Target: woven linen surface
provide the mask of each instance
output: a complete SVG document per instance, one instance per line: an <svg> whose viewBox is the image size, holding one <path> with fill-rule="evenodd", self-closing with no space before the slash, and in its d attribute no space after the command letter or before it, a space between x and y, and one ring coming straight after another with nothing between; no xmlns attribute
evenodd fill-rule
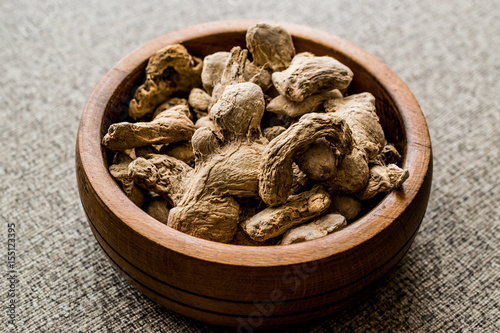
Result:
<svg viewBox="0 0 500 333"><path fill-rule="evenodd" d="M113 268L90 231L78 197L74 164L74 145L79 119L86 100L99 80L117 61L137 47L158 36L176 29L207 21L244 18L280 20L306 25L336 34L360 46L381 59L405 81L420 103L430 128L434 159L433 187L427 212L418 235L405 258L369 298L348 310L312 323L290 328L287 332L500 332L500 176L500 83L500 7L496 1L445 1L425 0L416 2L382 1L290 1L246 0L202 1L184 0L150 1L96 0L71 2L63 0L31 1L1 0L0 5L0 204L1 234L0 332L223 332L227 330L188 319L161 307L137 291ZM9 237L16 238L15 273L9 273L7 250ZM9 311L10 300L16 301L14 311ZM12 281L16 297L9 296ZM14 231L7 228L14 223Z"/></svg>

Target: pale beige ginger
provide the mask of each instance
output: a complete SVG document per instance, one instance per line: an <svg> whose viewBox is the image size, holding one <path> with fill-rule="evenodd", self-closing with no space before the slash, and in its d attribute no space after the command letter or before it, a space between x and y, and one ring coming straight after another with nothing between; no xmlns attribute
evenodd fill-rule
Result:
<svg viewBox="0 0 500 333"><path fill-rule="evenodd" d="M133 202L140 207L144 204L146 196L145 191L141 188L136 185L133 180L128 174L128 168L133 159L126 154L120 152L115 154L112 163L109 167L110 173L116 181L120 183L122 189L129 199Z"/></svg>
<svg viewBox="0 0 500 333"><path fill-rule="evenodd" d="M196 165L194 171L187 184L183 198L170 212L168 226L196 237L227 243L233 239L237 230L240 208L235 198L253 197L258 198L259 184L258 179L260 161L264 146L260 130L260 123L264 110L264 99L262 89L253 83L244 82L227 86L218 101L213 106L210 112L216 128L212 130L205 127L198 129L192 137L192 143L196 158Z"/></svg>
<svg viewBox="0 0 500 333"><path fill-rule="evenodd" d="M195 128L198 129L203 127L207 127L213 129L215 128L215 126L213 122L208 116L205 116L198 119L195 124Z"/></svg>
<svg viewBox="0 0 500 333"><path fill-rule="evenodd" d="M296 54L287 70L272 73L272 80L275 87L281 95L294 102L301 102L306 98L314 94L335 89L344 89L349 85L353 77L352 71L347 67L334 58L327 56L316 56L307 52Z"/></svg>
<svg viewBox="0 0 500 333"><path fill-rule="evenodd" d="M160 151L161 154L166 154L177 159L182 161L190 166L194 166L195 158L194 152L190 141L182 141L178 142L169 144L163 146Z"/></svg>
<svg viewBox="0 0 500 333"><path fill-rule="evenodd" d="M164 224L167 224L170 209L168 208L169 202L161 196L157 196L152 198L147 201L143 208L145 212L157 220Z"/></svg>
<svg viewBox="0 0 500 333"><path fill-rule="evenodd" d="M295 161L300 169L312 180L323 181L331 178L336 173L339 156L337 156L337 150L333 144L324 138L318 138L301 154L296 157Z"/></svg>
<svg viewBox="0 0 500 333"><path fill-rule="evenodd" d="M252 55L254 64L258 66L267 66L273 71L281 71L287 68L295 55L295 50L291 35L285 29L278 25L272 25L265 23L260 23L248 28L246 35L246 41L247 47Z"/></svg>
<svg viewBox="0 0 500 333"><path fill-rule="evenodd" d="M177 159L167 155L151 154L147 158L139 157L129 164L128 174L136 184L146 189L154 192L160 195L173 205L177 205L181 200L184 194L186 183L193 173L193 169L185 163Z"/></svg>
<svg viewBox="0 0 500 333"><path fill-rule="evenodd" d="M201 76L202 83L203 87L208 94L213 96L215 87L222 82L223 86L217 90L213 100L217 100L220 94L228 84L243 82L251 82L256 84L261 87L264 91L268 90L272 85L272 80L271 73L265 67L257 66L248 60L248 50L243 50L239 47L235 47L229 52L222 51L209 55L204 58L204 65ZM224 78L224 70L229 69ZM237 77L240 79L238 82L233 79ZM227 81L228 77L230 77L231 81ZM237 66L233 65L237 62Z"/></svg>
<svg viewBox="0 0 500 333"><path fill-rule="evenodd" d="M340 193L348 193L346 194L354 193L362 189L368 181L369 177L369 169L368 160L365 153L355 146L351 152L341 158L332 177L326 180L325 183L333 189Z"/></svg>
<svg viewBox="0 0 500 333"><path fill-rule="evenodd" d="M333 144L339 152L343 155L349 154L352 149L352 143L351 132L344 120L331 113L310 113L301 117L298 122L290 126L287 130L276 137L267 145L262 157L259 176L259 193L263 201L270 206L280 205L286 201L290 193L293 182L293 161L298 153L304 152L317 139L323 137Z"/></svg>
<svg viewBox="0 0 500 333"><path fill-rule="evenodd" d="M295 102L289 99L282 95L279 95L270 101L266 108L267 111L282 114L287 115L291 117L298 117L304 114L317 111L322 107L323 102L331 99L342 98L342 95L338 89L333 90L321 92L307 97L303 100L299 102Z"/></svg>
<svg viewBox="0 0 500 333"><path fill-rule="evenodd" d="M108 149L117 151L145 146L163 144L189 140L195 131L194 123L186 115L189 110L187 106L183 105L177 105L160 113L152 121L131 123L127 122L121 122L110 125L108 132L104 137L102 142Z"/></svg>
<svg viewBox="0 0 500 333"><path fill-rule="evenodd" d="M201 82L201 72L203 67L203 63L201 59L190 55L184 46L180 44L172 44L160 50L150 57L145 70L146 78L144 83L138 87L134 94L134 98L129 102L129 116L135 120L153 112L157 107L164 102L175 93L188 93L192 88L200 86Z"/></svg>
<svg viewBox="0 0 500 333"><path fill-rule="evenodd" d="M272 85L272 78L271 74L266 66L257 66L253 63L248 60L246 62L244 74L244 78L246 82L251 82L257 84L265 93Z"/></svg>
<svg viewBox="0 0 500 333"><path fill-rule="evenodd" d="M347 225L347 221L345 217L340 214L330 213L331 214L326 214L318 218L311 222L294 227L288 230L283 236L280 245L285 245L299 243L316 239L321 238L336 231L340 230Z"/></svg>
<svg viewBox="0 0 500 333"><path fill-rule="evenodd" d="M156 109L151 118L152 119L156 118L162 112L172 108L179 105L183 105L187 107L189 106L188 102L186 99L177 97L173 97L171 98L170 98L165 102L159 105ZM193 121L193 116L191 112L190 113L189 108L184 108L183 110L188 118Z"/></svg>
<svg viewBox="0 0 500 333"><path fill-rule="evenodd" d="M360 212L362 208L362 203L352 195L341 194L337 194L331 196L332 203L329 209L333 212L337 212L343 216L348 220L352 220L357 217Z"/></svg>
<svg viewBox="0 0 500 333"><path fill-rule="evenodd" d="M230 57L230 52L222 51L221 52L217 52L207 56L203 60L203 67L201 75L201 79L204 90L210 95L212 95L213 90L217 83L221 82L221 78L227 63Z"/></svg>
<svg viewBox="0 0 500 333"><path fill-rule="evenodd" d="M240 49L242 48L238 46L232 48L228 58L221 74L216 82L213 82L213 90L211 96L211 102L208 108L209 113L209 117L213 118L210 115L210 111L213 105L217 102L227 86L245 82L246 82L244 75L245 67L247 62L248 50Z"/></svg>
<svg viewBox="0 0 500 333"><path fill-rule="evenodd" d="M202 89L197 88L193 88L190 93L188 98L188 102L191 107L196 115L198 119L205 116L208 116L208 108L211 102L211 96L207 92Z"/></svg>
<svg viewBox="0 0 500 333"><path fill-rule="evenodd" d="M332 112L345 120L351 130L355 146L366 154L368 160L372 159L379 155L386 144L385 136L376 112L375 99L373 95L367 92L353 95L343 98L330 99L324 103L325 112Z"/></svg>
<svg viewBox="0 0 500 333"><path fill-rule="evenodd" d="M375 164L370 167L368 185L355 195L361 200L367 200L372 198L379 193L386 193L396 188L399 188L409 176L409 172L400 168L394 164L385 165Z"/></svg>
<svg viewBox="0 0 500 333"><path fill-rule="evenodd" d="M334 99L326 101L324 105L326 112L335 114L344 120L351 130L354 146L354 148L350 154L343 157L337 167L337 171L331 179L327 180L328 185L340 192L349 193L353 193L359 191L364 188L369 178L369 169L368 162L379 155L386 143L385 136L377 115L375 109L375 98L369 93L362 93L347 97Z"/></svg>
<svg viewBox="0 0 500 333"><path fill-rule="evenodd" d="M320 186L316 186L312 190L289 196L283 204L275 207L269 207L263 210L241 223L241 227L253 240L262 241L279 236L292 227L306 222L315 217L320 215L327 210L331 203L329 194Z"/></svg>

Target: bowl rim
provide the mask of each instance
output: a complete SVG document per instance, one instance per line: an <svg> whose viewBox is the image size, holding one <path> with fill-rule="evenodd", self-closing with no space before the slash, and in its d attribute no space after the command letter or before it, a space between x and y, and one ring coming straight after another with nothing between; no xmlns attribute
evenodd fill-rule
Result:
<svg viewBox="0 0 500 333"><path fill-rule="evenodd" d="M351 250L383 231L393 223L403 223L396 218L406 210L421 188L431 162L431 142L425 118L417 101L407 86L392 70L376 57L356 45L333 34L306 26L271 20L231 20L209 22L183 28L160 36L134 50L111 69L99 82L89 97L82 114L78 131L77 148L82 166L90 184L99 198L122 222L139 234L164 248L199 260L237 266L260 267L291 265L296 265L319 260ZM257 23L279 24L284 27L292 36L308 40L313 43L326 45L356 62L375 78L399 110L407 140L407 150L402 166L410 170L410 176L399 190L390 192L373 208L365 215L341 230L316 240L283 246L249 246L225 244L197 238L171 228L156 220L130 201L108 172L100 136L104 113L112 95L121 82L136 68L143 63L159 49L167 45L215 34L240 32L244 33L248 28ZM123 205L127 201L131 205Z"/></svg>

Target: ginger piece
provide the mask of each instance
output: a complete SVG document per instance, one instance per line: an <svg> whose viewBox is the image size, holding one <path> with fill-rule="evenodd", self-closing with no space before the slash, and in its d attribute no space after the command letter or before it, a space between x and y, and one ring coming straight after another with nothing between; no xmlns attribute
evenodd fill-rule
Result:
<svg viewBox="0 0 500 333"><path fill-rule="evenodd" d="M344 89L349 85L353 77L353 73L349 68L330 56L315 56L307 51L296 55L287 69L281 72L274 72L272 75L272 80L275 87L281 95L294 102L301 102L306 98L314 94L335 89Z"/></svg>
<svg viewBox="0 0 500 333"><path fill-rule="evenodd" d="M160 150L160 153L169 155L170 156L182 161L190 166L194 166L195 157L193 149L191 143L188 141L181 141L183 142L172 143L165 146Z"/></svg>
<svg viewBox="0 0 500 333"><path fill-rule="evenodd" d="M248 82L254 83L261 87L263 91L267 91L272 85L272 80L271 75L265 67L260 67L250 62L247 58L248 50L243 50L239 47L235 47L229 52L217 52L204 58L204 66L201 77L203 86L209 95L213 95L212 103L215 103L221 93L227 85L235 83ZM217 91L214 97L214 90L217 85L222 83L222 85ZM224 76L224 71L227 74Z"/></svg>
<svg viewBox="0 0 500 333"><path fill-rule="evenodd" d="M145 205L143 209L148 214L157 220L164 224L167 224L170 209L168 207L168 201L160 196L150 199Z"/></svg>
<svg viewBox="0 0 500 333"><path fill-rule="evenodd" d="M188 102L191 107L193 108L194 112L198 115L199 112L207 111L209 106L211 102L211 97L208 93L201 89L197 88L193 88L190 93L188 98Z"/></svg>
<svg viewBox="0 0 500 333"><path fill-rule="evenodd" d="M358 215L361 210L362 206L361 202L351 195L338 194L340 195L335 195L331 197L332 203L330 209L335 212L337 212L343 216L348 220L352 220Z"/></svg>
<svg viewBox="0 0 500 333"><path fill-rule="evenodd" d="M347 224L346 218L340 214L326 214L311 222L289 229L283 236L280 245L285 245L299 243L320 238L339 230L345 227Z"/></svg>
<svg viewBox="0 0 500 333"><path fill-rule="evenodd" d="M393 164L387 166L375 164L371 166L369 180L365 188L364 188L355 195L361 200L367 200L372 198L379 193L386 193L392 190L392 189L400 187L409 175L408 171L404 170Z"/></svg>
<svg viewBox="0 0 500 333"><path fill-rule="evenodd" d="M110 125L108 132L104 137L102 142L108 149L116 151L145 146L163 144L189 140L195 131L194 123L185 115L189 110L186 105L178 105L160 113L151 122L141 122L133 123L123 122Z"/></svg>
<svg viewBox="0 0 500 333"><path fill-rule="evenodd" d="M369 168L368 164L369 160L376 158L386 144L385 136L377 115L375 109L375 98L369 93L362 93L343 98L329 100L324 103L325 110L337 115L343 119L352 131L352 136L354 143L354 148L350 155L344 157L339 164L335 175L327 181L328 185L340 192L351 193L357 192L366 186L369 178Z"/></svg>
<svg viewBox="0 0 500 333"><path fill-rule="evenodd" d="M184 105L188 108L188 102L187 100L183 98L174 97L167 100L167 101L163 103L158 106L153 114L152 119L156 118L162 112L172 108L179 105ZM191 112L190 113L189 108L182 109L190 120L193 120L193 116Z"/></svg>
<svg viewBox="0 0 500 333"><path fill-rule="evenodd" d="M255 83L265 92L272 86L272 77L270 72L264 66L260 67L251 62L247 60L245 65L244 76L245 81Z"/></svg>
<svg viewBox="0 0 500 333"><path fill-rule="evenodd" d="M230 57L230 52L217 52L212 54L205 57L203 61L203 67L201 77L203 87L208 94L211 95L216 84L220 82L222 74Z"/></svg>
<svg viewBox="0 0 500 333"><path fill-rule="evenodd" d="M324 104L326 112L332 112L345 120L351 130L355 146L366 154L367 159L370 160L378 156L386 144L385 136L375 109L375 99L373 95L369 93L361 93L342 98L327 100Z"/></svg>
<svg viewBox="0 0 500 333"><path fill-rule="evenodd" d="M201 59L190 55L184 46L180 44L172 44L160 50L150 57L145 71L146 75L146 79L144 83L137 88L133 98L129 104L129 116L135 119L140 118L153 112L157 107L168 99L172 94L180 92L188 92L193 88L201 85L201 74L203 63Z"/></svg>
<svg viewBox="0 0 500 333"><path fill-rule="evenodd" d="M262 132L265 138L270 141L282 133L286 130L286 128L282 126L274 126L270 127L264 128Z"/></svg>
<svg viewBox="0 0 500 333"><path fill-rule="evenodd" d="M345 193L353 193L359 191L367 184L369 177L369 170L368 161L364 152L357 148L354 148L351 153L343 157L338 165L334 174L331 178L324 182L334 190Z"/></svg>
<svg viewBox="0 0 500 333"><path fill-rule="evenodd" d="M210 111L212 107L219 99L222 94L229 85L232 85L245 82L245 67L247 62L248 50L244 50L238 46L232 48L228 59L226 63L223 71L219 81L215 83L214 87L212 92L211 103L208 108L209 114L211 118Z"/></svg>
<svg viewBox="0 0 500 333"><path fill-rule="evenodd" d="M327 91L316 94L306 97L303 101L299 102L295 102L290 100L284 96L280 95L271 100L267 106L266 110L270 112L278 113L287 115L291 117L297 117L307 113L314 112L320 109L323 103L327 100L338 98L342 98L342 95L338 89L334 89L336 90Z"/></svg>
<svg viewBox="0 0 500 333"><path fill-rule="evenodd" d="M289 196L293 180L293 170L292 165L295 155L299 152L304 151L317 139L324 136L328 141L332 143L341 154L348 154L352 148L352 143L351 132L344 120L336 116L332 113L310 113L302 116L298 122L292 125L284 132L275 138L267 145L262 157L262 161L260 166L259 183L260 188L259 193L263 201L271 206L275 206L284 203Z"/></svg>
<svg viewBox="0 0 500 333"><path fill-rule="evenodd" d="M262 241L279 236L295 225L301 224L310 220L315 217L320 215L327 210L331 203L329 194L319 186L315 186L312 190L295 195L290 196L286 202L279 206L267 208L241 223L241 227L253 240Z"/></svg>
<svg viewBox="0 0 500 333"><path fill-rule="evenodd" d="M207 127L213 129L215 128L215 126L212 120L207 116L206 116L198 119L195 124L195 128L198 129L202 127Z"/></svg>
<svg viewBox="0 0 500 333"><path fill-rule="evenodd" d="M186 184L192 173L193 169L183 162L175 158L165 155L152 154L146 158L140 157L136 159L129 165L128 174L136 184L146 189L154 192L160 195L170 203L175 206L179 203L183 196Z"/></svg>
<svg viewBox="0 0 500 333"><path fill-rule="evenodd" d="M128 169L129 165L133 160L127 155L123 153L116 153L113 160L113 164L109 166L109 171L115 180L121 184L121 188L130 200L140 207L144 204L146 196L143 190L135 184L132 178L128 174Z"/></svg>
<svg viewBox="0 0 500 333"><path fill-rule="evenodd" d="M297 157L295 160L298 166L311 180L322 181L329 179L336 173L337 169L336 169L338 161L336 154L336 150L334 146L324 138L319 138L313 142L305 152Z"/></svg>
<svg viewBox="0 0 500 333"><path fill-rule="evenodd" d="M295 55L295 50L291 35L284 29L280 26L276 25L270 25L266 23L261 23L253 26L248 29L246 35L246 41L247 47L252 55L254 64L258 66L267 66L273 71L281 71L287 68Z"/></svg>
<svg viewBox="0 0 500 333"><path fill-rule="evenodd" d="M233 239L237 230L240 208L235 198L250 197L258 197L259 183L258 178L261 156L264 149L260 129L260 121L264 112L264 97L261 88L252 83L244 82L227 86L219 99L213 106L210 112L215 126L213 130L206 127L199 128L192 137L192 143L196 158L196 167L186 186L185 193L181 201L170 211L168 225L175 229L197 237L227 243Z"/></svg>

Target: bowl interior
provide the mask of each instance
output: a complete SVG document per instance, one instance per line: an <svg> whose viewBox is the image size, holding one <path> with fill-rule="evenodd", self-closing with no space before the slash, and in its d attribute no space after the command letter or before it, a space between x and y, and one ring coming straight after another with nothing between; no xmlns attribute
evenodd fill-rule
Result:
<svg viewBox="0 0 500 333"><path fill-rule="evenodd" d="M406 133L401 115L395 103L387 92L372 74L349 56L335 49L299 36L293 36L293 41L297 52L311 52L318 56L327 55L332 56L349 67L354 73L354 78L348 89L348 95L365 92L371 92L376 97L376 109L388 143L394 144L402 156L401 161L405 160L407 146ZM100 130L100 139L106 134L108 128L112 123L131 120L128 116L128 106L135 90L145 79L144 71L147 64L147 58L133 69L130 73L117 87L106 106ZM245 36L245 31L235 31L211 35L209 39L206 36L183 41L182 43L192 55L202 58L210 54L221 51L229 51L235 46L246 47ZM357 219L369 213L383 198L386 194L381 194L370 200L366 201ZM101 146L104 160L109 162L112 157L112 153Z"/></svg>

